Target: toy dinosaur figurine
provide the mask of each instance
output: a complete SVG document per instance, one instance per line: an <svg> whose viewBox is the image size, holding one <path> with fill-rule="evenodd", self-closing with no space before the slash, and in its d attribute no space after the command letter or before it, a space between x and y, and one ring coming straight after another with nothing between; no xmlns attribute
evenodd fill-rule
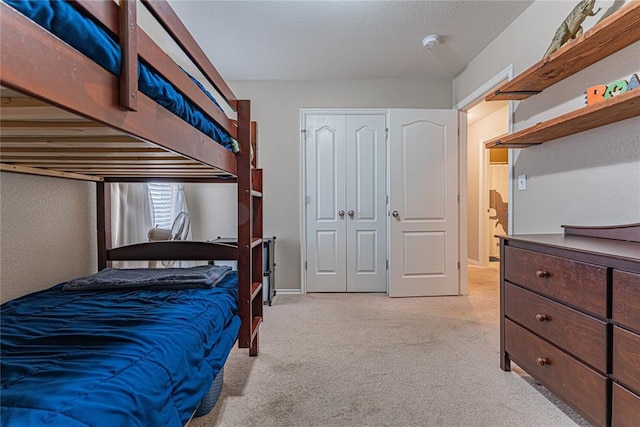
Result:
<svg viewBox="0 0 640 427"><path fill-rule="evenodd" d="M595 0L581 0L575 7L562 23L556 31L553 39L549 47L543 57L546 57L557 50L570 39L574 39L583 33L583 29L581 25L587 16L594 16L602 9L600 8L595 12L593 11Z"/></svg>

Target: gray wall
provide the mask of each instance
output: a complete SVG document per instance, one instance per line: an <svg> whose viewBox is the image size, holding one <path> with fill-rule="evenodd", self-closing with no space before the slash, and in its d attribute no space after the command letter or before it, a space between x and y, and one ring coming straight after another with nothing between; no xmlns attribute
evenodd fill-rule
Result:
<svg viewBox="0 0 640 427"><path fill-rule="evenodd" d="M592 225L603 225L640 222L640 119L634 118L545 143L539 146L515 151L513 177L526 173L528 179L526 191L515 191L513 202L514 233L536 233L561 232L561 224ZM459 102L512 63L516 75L537 62L546 50L558 25L576 3L539 1L533 4L479 55L468 66L453 82L454 103ZM542 93L515 104L514 125L516 131L585 106L585 89L596 84L606 84L620 78L628 78L639 69L640 41L547 89ZM597 2L603 9L598 15L585 21L585 30L591 27L607 12L613 2ZM624 2L616 2L616 8Z"/></svg>
<svg viewBox="0 0 640 427"><path fill-rule="evenodd" d="M266 236L276 236L277 289L300 289L300 256L301 252L300 217L300 108L451 108L451 82L446 80L359 80L355 81L234 81L229 84L238 97L252 100L252 118L258 122L258 165L264 169L264 231ZM235 186L202 188L199 184L186 187L190 210L203 213L193 220L194 238L235 235L235 224L221 212L211 219L205 215L209 208L220 204L218 197L227 201L224 206L229 206L229 200L235 200Z"/></svg>
<svg viewBox="0 0 640 427"><path fill-rule="evenodd" d="M97 267L95 193L95 184L79 181L1 172L0 180L0 295L3 302L25 294L46 288L71 278L95 272Z"/></svg>

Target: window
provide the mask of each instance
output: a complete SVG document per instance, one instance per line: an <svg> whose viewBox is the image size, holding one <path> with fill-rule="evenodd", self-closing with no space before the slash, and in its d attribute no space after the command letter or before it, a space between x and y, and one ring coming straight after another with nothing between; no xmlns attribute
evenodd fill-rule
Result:
<svg viewBox="0 0 640 427"><path fill-rule="evenodd" d="M173 191L170 183L148 183L148 187L153 209L153 225L158 228L170 229L173 221L172 214Z"/></svg>

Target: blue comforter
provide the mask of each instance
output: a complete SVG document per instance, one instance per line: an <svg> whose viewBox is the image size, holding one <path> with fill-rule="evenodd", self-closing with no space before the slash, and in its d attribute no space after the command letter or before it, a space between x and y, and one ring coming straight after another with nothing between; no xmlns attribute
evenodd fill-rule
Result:
<svg viewBox="0 0 640 427"><path fill-rule="evenodd" d="M237 273L233 272L213 289L122 291L61 291L62 284L6 303L0 307L1 336L0 375L1 397L0 422L1 426L58 426L62 427L91 426L158 426L167 427L184 425L207 392L215 376L223 365L237 337L240 321L237 315Z"/></svg>
<svg viewBox="0 0 640 427"><path fill-rule="evenodd" d="M82 15L72 6L65 1L59 0L2 0L88 57L113 74L119 76L121 71L121 50L119 44L105 31L91 20ZM223 129L210 119L161 76L144 63L138 63L138 80L139 90L187 122L212 138L231 151L238 152L237 142ZM193 77L189 76L211 100L219 106L213 96L198 82Z"/></svg>

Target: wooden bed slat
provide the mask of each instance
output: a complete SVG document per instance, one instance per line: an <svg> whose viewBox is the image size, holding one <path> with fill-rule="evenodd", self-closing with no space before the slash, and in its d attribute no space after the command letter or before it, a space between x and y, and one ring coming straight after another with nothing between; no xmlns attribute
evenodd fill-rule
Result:
<svg viewBox="0 0 640 427"><path fill-rule="evenodd" d="M156 171L161 171L166 172L169 170L176 172L191 173L199 171L211 173L212 169L208 167L204 168L200 165L194 162L190 163L173 162L169 161L165 163L157 162L139 162L141 161L129 162L124 161L118 162L98 162L93 160L79 161L71 163L52 160L39 160L35 161L29 160L22 160L14 158L3 159L3 163L11 163L17 165L29 166L62 170L75 171L80 172L81 170L92 171L103 170L107 172L117 170L115 171L130 172L141 169L149 173Z"/></svg>
<svg viewBox="0 0 640 427"><path fill-rule="evenodd" d="M97 141L93 141L90 143L100 146L89 146L86 142L69 147L53 146L53 143L37 143L41 141L35 141L27 147L19 145L25 142L10 140L11 141L2 140L2 145L0 148L0 154L14 154L27 155L32 154L39 157L45 154L50 156L59 157L64 157L81 156L88 153L94 153L95 155L107 157L112 156L133 155L137 154L146 158L149 157L157 158L168 157L172 158L176 157L184 158L176 155L176 154L159 148L142 146L136 147L120 147L116 146L104 147L104 143ZM18 144L15 147L12 143Z"/></svg>
<svg viewBox="0 0 640 427"><path fill-rule="evenodd" d="M33 175L48 176L54 177L87 181L103 181L102 177L91 176L69 172L60 171L45 169L43 169L0 163L0 171L24 173Z"/></svg>
<svg viewBox="0 0 640 427"><path fill-rule="evenodd" d="M2 110L2 120L8 121L23 120L38 120L42 119L62 121L63 120L77 120L78 116L56 107L33 98L21 96L1 96L0 103Z"/></svg>
<svg viewBox="0 0 640 427"><path fill-rule="evenodd" d="M22 166L31 167L48 168L48 169L72 171L79 173L92 173L97 170L112 171L129 171L127 162L119 164L115 163L111 164L103 163L104 164L80 163L80 162L71 164L67 163L59 163L53 162L47 163L46 161L36 162L23 162L13 161L11 164ZM157 171L177 171L183 173L206 170L199 168L195 165L175 163L158 164L154 163L148 163L145 169L150 172ZM211 171L210 168L206 171Z"/></svg>
<svg viewBox="0 0 640 427"><path fill-rule="evenodd" d="M8 142L12 142L22 144L26 144L34 142L67 143L79 142L88 145L97 145L106 142L126 142L139 143L140 140L127 135L93 135L71 136L19 136L4 135L4 131L0 139L3 143ZM40 128L40 132L47 132L41 128Z"/></svg>
<svg viewBox="0 0 640 427"><path fill-rule="evenodd" d="M119 260L138 261L201 260L207 261L212 260L235 260L237 257L237 247L231 245L211 242L189 241L164 241L162 242L149 242L119 247L107 251L107 259L112 261Z"/></svg>
<svg viewBox="0 0 640 427"><path fill-rule="evenodd" d="M74 122L60 121L7 120L6 120L0 121L0 133L3 139L13 136L23 137L28 136L38 136L42 137L65 136L91 138L99 136L123 136L122 132L108 127L100 123L85 121Z"/></svg>
<svg viewBox="0 0 640 427"><path fill-rule="evenodd" d="M105 165L124 165L128 164L133 165L191 165L202 168L201 164L181 157L163 158L146 158L137 156L131 157L104 157L60 156L38 156L36 157L9 155L2 153L2 162L15 163L26 162L37 163L49 163L69 166L94 165L96 162ZM212 169L208 167L205 169Z"/></svg>
<svg viewBox="0 0 640 427"><path fill-rule="evenodd" d="M262 288L263 287L263 283L261 282L256 282L252 284L251 297L252 299L256 297L258 293Z"/></svg>

